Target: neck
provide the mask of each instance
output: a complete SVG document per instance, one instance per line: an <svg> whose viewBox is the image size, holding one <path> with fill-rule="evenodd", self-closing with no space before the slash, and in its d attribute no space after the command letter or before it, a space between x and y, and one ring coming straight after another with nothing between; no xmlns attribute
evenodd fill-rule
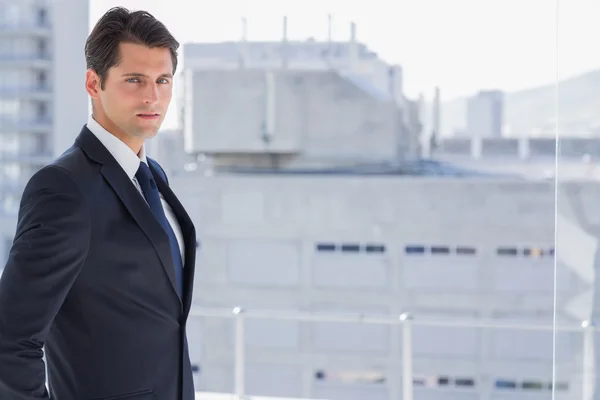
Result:
<svg viewBox="0 0 600 400"><path fill-rule="evenodd" d="M96 122L102 126L105 130L111 134L116 137L128 146L136 155L140 156L142 148L144 143L144 139L133 136L120 129L108 119L102 116L97 115L96 113L92 113L92 116Z"/></svg>

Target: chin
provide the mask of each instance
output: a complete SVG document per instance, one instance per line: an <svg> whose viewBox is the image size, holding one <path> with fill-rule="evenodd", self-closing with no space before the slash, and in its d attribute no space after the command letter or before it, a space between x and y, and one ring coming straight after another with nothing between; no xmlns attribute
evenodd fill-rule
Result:
<svg viewBox="0 0 600 400"><path fill-rule="evenodd" d="M146 139L151 139L157 136L159 130L157 127L157 129L150 131L146 130L146 131L141 132L141 136L142 136Z"/></svg>
<svg viewBox="0 0 600 400"><path fill-rule="evenodd" d="M150 139L156 136L159 130L159 128L155 128L153 129L136 127L130 130L129 131L131 136L144 139Z"/></svg>

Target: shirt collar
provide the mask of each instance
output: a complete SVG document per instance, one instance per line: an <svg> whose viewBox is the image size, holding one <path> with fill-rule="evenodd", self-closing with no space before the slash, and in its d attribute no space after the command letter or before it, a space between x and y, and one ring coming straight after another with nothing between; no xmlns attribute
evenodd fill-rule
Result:
<svg viewBox="0 0 600 400"><path fill-rule="evenodd" d="M147 164L146 152L144 144L138 156L131 148L118 138L109 132L103 127L90 115L87 124L87 128L95 135L111 154L122 168L130 179L133 179L138 170L141 161Z"/></svg>

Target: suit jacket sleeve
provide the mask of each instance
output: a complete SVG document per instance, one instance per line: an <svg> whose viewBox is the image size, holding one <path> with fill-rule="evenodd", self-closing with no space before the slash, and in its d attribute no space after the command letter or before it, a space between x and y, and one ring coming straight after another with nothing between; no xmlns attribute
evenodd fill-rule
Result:
<svg viewBox="0 0 600 400"><path fill-rule="evenodd" d="M80 190L69 173L54 165L38 171L27 184L22 197L16 233L0 283L0 399L28 400L33 399L50 399L45 385L46 379L42 349L54 319L78 274L87 256L91 234L90 215Z"/></svg>

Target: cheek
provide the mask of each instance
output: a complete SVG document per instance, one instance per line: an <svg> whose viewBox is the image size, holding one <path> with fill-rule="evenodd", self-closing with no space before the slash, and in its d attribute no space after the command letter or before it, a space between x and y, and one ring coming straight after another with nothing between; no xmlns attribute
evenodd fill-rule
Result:
<svg viewBox="0 0 600 400"><path fill-rule="evenodd" d="M161 93L161 97L160 99L163 104L168 104L171 100L172 96L172 92L171 88L165 88L165 90Z"/></svg>
<svg viewBox="0 0 600 400"><path fill-rule="evenodd" d="M136 97L134 93L130 90L118 89L114 90L107 94L108 100L111 107L115 112L119 112L131 107L134 105Z"/></svg>
<svg viewBox="0 0 600 400"><path fill-rule="evenodd" d="M126 86L117 87L115 91L112 94L114 101L123 104L132 103L138 96L139 98L138 89L135 85L124 85Z"/></svg>

